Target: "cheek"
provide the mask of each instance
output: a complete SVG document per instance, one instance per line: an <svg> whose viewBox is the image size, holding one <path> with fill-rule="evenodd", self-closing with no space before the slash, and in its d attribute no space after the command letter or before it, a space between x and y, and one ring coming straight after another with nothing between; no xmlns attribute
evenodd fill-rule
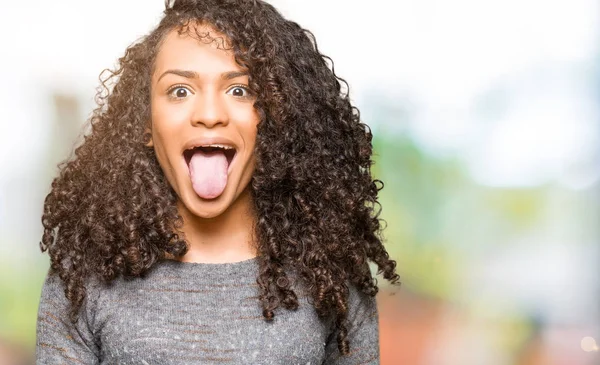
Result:
<svg viewBox="0 0 600 365"><path fill-rule="evenodd" d="M168 147L172 144L174 144L181 128L187 122L187 111L184 107L171 105L159 101L151 105L152 131L153 139L158 139L154 143L159 142L163 148Z"/></svg>
<svg viewBox="0 0 600 365"><path fill-rule="evenodd" d="M244 113L237 116L238 124L244 140L247 145L254 146L255 144L257 133L257 128L259 121L259 117L257 112L253 109L244 112Z"/></svg>
<svg viewBox="0 0 600 365"><path fill-rule="evenodd" d="M151 131L155 154L164 172L168 175L168 171L170 170L170 164L168 158L168 151L173 148L169 143L173 143L175 135L175 125L173 116L169 114L167 108L162 108L160 104L153 105L151 109L152 127Z"/></svg>
<svg viewBox="0 0 600 365"><path fill-rule="evenodd" d="M171 178L169 172L171 170L169 161L167 155L167 149L164 143L165 138L163 134L159 132L154 126L152 132L153 145L154 153L163 172L167 176L168 180L172 183Z"/></svg>
<svg viewBox="0 0 600 365"><path fill-rule="evenodd" d="M152 103L151 110L151 115L154 128L167 131L176 127L185 121L188 113L188 108L184 105L173 105L160 100Z"/></svg>
<svg viewBox="0 0 600 365"><path fill-rule="evenodd" d="M250 123L246 126L245 131L246 129L247 142L253 146L256 144L257 130L257 123Z"/></svg>

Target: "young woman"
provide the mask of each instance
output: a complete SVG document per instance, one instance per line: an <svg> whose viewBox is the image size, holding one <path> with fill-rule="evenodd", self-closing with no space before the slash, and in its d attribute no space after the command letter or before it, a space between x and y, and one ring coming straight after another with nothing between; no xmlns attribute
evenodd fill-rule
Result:
<svg viewBox="0 0 600 365"><path fill-rule="evenodd" d="M368 264L374 261L383 277L397 284L395 265L382 245L376 198L381 183L371 177L371 133L341 88L341 83L318 50L311 33L281 16L271 5L258 0L168 0L163 20L149 35L127 49L98 98L99 105L91 118L91 131L69 160L63 163L44 204L42 250L50 254L51 268L42 291L37 328L37 364L379 364L378 316L375 298L378 289Z"/></svg>

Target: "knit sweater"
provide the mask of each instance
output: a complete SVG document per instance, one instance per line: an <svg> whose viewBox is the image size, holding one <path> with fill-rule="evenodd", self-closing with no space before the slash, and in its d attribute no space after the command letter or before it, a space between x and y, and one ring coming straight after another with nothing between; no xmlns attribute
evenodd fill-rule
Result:
<svg viewBox="0 0 600 365"><path fill-rule="evenodd" d="M319 319L312 304L312 300L292 276L292 286L298 296L299 306L297 310L276 309L272 322L264 319L258 297L258 258L253 258L241 262L216 264L183 262L168 260L157 262L144 277L129 279L118 278L110 284L98 283L88 286L85 300L76 325L68 319L69 302L65 297L63 283L56 275L48 275L43 286L38 314L36 354L37 364L141 364L145 365L156 364L312 364L379 364L378 314L375 299L358 291L354 286L350 286L348 309L348 334L350 354L342 357L337 349L336 332L330 321Z"/></svg>

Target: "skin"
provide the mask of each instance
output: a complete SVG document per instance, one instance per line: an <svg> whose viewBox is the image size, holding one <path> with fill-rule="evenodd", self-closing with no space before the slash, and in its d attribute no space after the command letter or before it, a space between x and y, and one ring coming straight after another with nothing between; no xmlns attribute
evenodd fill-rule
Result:
<svg viewBox="0 0 600 365"><path fill-rule="evenodd" d="M188 35L171 31L166 37L158 53L152 79L151 102L151 139L148 146L153 147L162 170L178 197L178 209L184 221L182 230L189 245L189 251L179 260L187 262L217 263L242 261L256 256L253 234L256 218L253 212L249 183L255 168L254 150L259 116L254 106L255 97L248 88L248 76L235 61L232 52L222 49L217 42L200 41ZM214 199L203 199L193 190L188 168L182 154L185 143L194 138L217 137L225 137L234 143L237 153L230 167L227 184L223 193ZM224 37L214 30L201 26L200 32L210 32L210 37Z"/></svg>

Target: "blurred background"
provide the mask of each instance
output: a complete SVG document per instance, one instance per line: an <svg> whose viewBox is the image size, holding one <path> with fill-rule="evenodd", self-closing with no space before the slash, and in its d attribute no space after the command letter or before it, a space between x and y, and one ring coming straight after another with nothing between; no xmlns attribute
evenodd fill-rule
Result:
<svg viewBox="0 0 600 365"><path fill-rule="evenodd" d="M271 0L277 8L315 34L321 51L334 59L336 73L349 82L351 96L374 133L375 159L374 174L386 184L381 193L382 216L387 222L386 243L391 256L397 261L402 283L400 290L391 290L382 277L379 296L381 352L383 365L600 365L600 198L600 2L593 0L426 0L316 1ZM101 2L67 0L18 2L2 0L0 20L0 365L33 364L37 308L41 286L48 267L48 257L39 252L43 201L59 162L67 157L94 105L93 99L101 70L112 67L127 47L158 23L164 5L162 0L105 0Z"/></svg>

